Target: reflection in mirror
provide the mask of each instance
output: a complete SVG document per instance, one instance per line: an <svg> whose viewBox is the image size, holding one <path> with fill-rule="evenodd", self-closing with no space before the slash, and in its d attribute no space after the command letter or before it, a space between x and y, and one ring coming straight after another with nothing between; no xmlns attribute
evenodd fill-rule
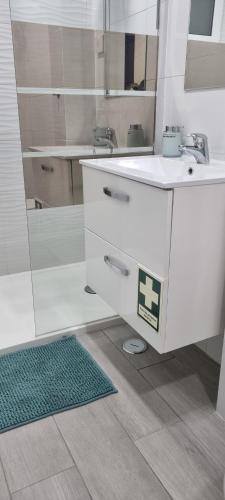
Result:
<svg viewBox="0 0 225 500"><path fill-rule="evenodd" d="M225 88L225 0L191 0L189 32L187 46L186 70L185 77L185 90L217 88Z"/></svg>
<svg viewBox="0 0 225 500"><path fill-rule="evenodd" d="M113 94L113 90L132 91L148 91L155 90L156 80L156 76L158 41L158 3L154 0L148 0L149 7L146 11L139 13L141 22L138 22L137 15L134 15L134 7L133 2L128 2L124 0L109 0L108 5L108 14L104 39L105 67L105 86L107 94Z"/></svg>
<svg viewBox="0 0 225 500"><path fill-rule="evenodd" d="M113 90L154 91L156 86L157 53L158 47L158 37L150 36L139 34L111 32L106 32L104 37L105 53L105 87L109 90Z"/></svg>
<svg viewBox="0 0 225 500"><path fill-rule="evenodd" d="M24 171L25 189L27 208L28 210L50 208L71 205L79 205L83 203L83 194L82 171L79 164L79 160L63 158L49 157L35 158L23 159Z"/></svg>

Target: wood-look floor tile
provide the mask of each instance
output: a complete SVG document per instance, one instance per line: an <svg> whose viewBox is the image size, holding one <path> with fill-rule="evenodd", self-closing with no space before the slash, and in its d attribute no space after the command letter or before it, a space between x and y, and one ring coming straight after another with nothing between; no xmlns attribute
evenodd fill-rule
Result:
<svg viewBox="0 0 225 500"><path fill-rule="evenodd" d="M141 354L136 355L132 355L127 353L122 350L123 342L131 338L141 338L130 326L126 325L120 325L122 326L112 327L103 330L104 332L111 341L117 346L130 362L136 369L140 369L151 365L165 361L174 357L172 353L164 354L159 354L154 348L149 345L147 351Z"/></svg>
<svg viewBox="0 0 225 500"><path fill-rule="evenodd" d="M108 339L105 335L97 333L83 336L80 341L94 357L99 364L105 371L111 379L118 390L118 393L106 398L106 403L117 417L132 439L135 440L159 429L163 426L176 422L178 418L167 404L146 380L140 374Z"/></svg>
<svg viewBox="0 0 225 500"><path fill-rule="evenodd" d="M38 483L28 487L13 494L13 500L90 500L91 498L87 489L76 467L70 469Z"/></svg>
<svg viewBox="0 0 225 500"><path fill-rule="evenodd" d="M147 500L151 498L155 500L169 500L169 496L146 463L143 457L132 441L123 429L106 404L106 398L76 409L57 415L54 417L67 444L70 449L76 464L84 479L93 500L128 500L132 499Z"/></svg>
<svg viewBox="0 0 225 500"><path fill-rule="evenodd" d="M47 418L10 431L0 435L0 454L6 475L6 478L11 492L14 492L71 467L74 463L57 428L53 418Z"/></svg>
<svg viewBox="0 0 225 500"><path fill-rule="evenodd" d="M220 372L220 366L199 349L194 346L185 346L187 347L174 351L175 357L183 364L190 367L194 372L198 374L199 378L202 379L207 387L207 391L210 397L211 401L216 402L218 393L219 378Z"/></svg>
<svg viewBox="0 0 225 500"><path fill-rule="evenodd" d="M184 417L184 421L191 431L195 436L202 444L206 449L211 456L223 466L225 471L225 422L220 416L215 413L207 414L198 409L197 411L187 413Z"/></svg>
<svg viewBox="0 0 225 500"><path fill-rule="evenodd" d="M181 418L188 413L197 409L200 408L208 412L214 412L214 405L211 399L211 395L210 390L208 393L208 386L205 380L200 377L195 371L180 362L176 359L172 359L161 364L146 368L141 370L141 374L154 386L157 391Z"/></svg>
<svg viewBox="0 0 225 500"><path fill-rule="evenodd" d="M10 496L9 491L7 486L3 469L1 463L0 466L0 499L3 500L10 500Z"/></svg>
<svg viewBox="0 0 225 500"><path fill-rule="evenodd" d="M189 430L182 421L170 427L157 432L145 438L140 439L137 444L141 452L171 496L175 500L221 500L224 498L223 493L223 481L224 467L218 467Z"/></svg>

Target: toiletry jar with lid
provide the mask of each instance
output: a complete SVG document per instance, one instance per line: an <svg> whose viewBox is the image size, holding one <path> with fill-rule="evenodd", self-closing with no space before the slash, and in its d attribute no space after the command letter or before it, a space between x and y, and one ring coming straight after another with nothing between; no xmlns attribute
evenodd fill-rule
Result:
<svg viewBox="0 0 225 500"><path fill-rule="evenodd" d="M181 133L182 127L178 126L166 126L165 130L163 133L163 138L162 153L164 157L180 157L181 155L179 148L182 142L182 138Z"/></svg>
<svg viewBox="0 0 225 500"><path fill-rule="evenodd" d="M128 131L127 142L127 146L130 147L142 147L145 145L144 132L144 131L141 124L131 124L129 129Z"/></svg>

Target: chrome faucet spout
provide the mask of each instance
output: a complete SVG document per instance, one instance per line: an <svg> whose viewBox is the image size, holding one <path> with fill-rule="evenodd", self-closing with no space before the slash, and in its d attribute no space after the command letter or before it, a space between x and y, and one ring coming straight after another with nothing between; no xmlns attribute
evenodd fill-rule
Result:
<svg viewBox="0 0 225 500"><path fill-rule="evenodd" d="M186 154L194 157L197 163L200 164L207 164L210 162L206 160L206 159L202 152L193 147L180 145L179 149L182 154Z"/></svg>
<svg viewBox="0 0 225 500"><path fill-rule="evenodd" d="M96 127L94 130L94 146L104 147L108 147L110 148L110 152L112 155L113 149L118 147L117 143L116 134L114 129L109 127Z"/></svg>
<svg viewBox="0 0 225 500"><path fill-rule="evenodd" d="M104 137L104 138L97 137L95 141L96 145L101 146L101 147L108 146L110 149L111 154L113 152L114 144L111 140Z"/></svg>
<svg viewBox="0 0 225 500"><path fill-rule="evenodd" d="M200 164L208 164L209 162L208 140L206 135L198 133L194 133L189 136L193 138L193 146L188 146L180 145L179 149L182 154L186 154L191 155L195 158L196 162Z"/></svg>

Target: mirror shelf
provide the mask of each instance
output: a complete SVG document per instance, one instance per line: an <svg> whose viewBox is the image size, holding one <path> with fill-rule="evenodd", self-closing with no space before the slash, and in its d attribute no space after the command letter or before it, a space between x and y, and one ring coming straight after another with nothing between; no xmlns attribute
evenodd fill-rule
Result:
<svg viewBox="0 0 225 500"><path fill-rule="evenodd" d="M145 90L141 91L122 90L106 89L108 90L102 89L90 89L56 88L29 87L17 87L18 94L41 95L81 95L79 96L89 95L111 97L115 96L116 97L124 96L133 97L141 97L146 96L154 97L157 93L154 91L147 91Z"/></svg>
<svg viewBox="0 0 225 500"><path fill-rule="evenodd" d="M134 154L140 155L140 154L144 155L153 154L153 146L133 147L121 147L115 148L111 154L106 148L95 148L92 146L79 146L73 145L75 146L57 146L59 147L51 146L47 147L33 148L33 150L23 152L22 155L24 159L33 158L42 158L55 157L67 159L76 159L91 157L111 156L126 155Z"/></svg>

